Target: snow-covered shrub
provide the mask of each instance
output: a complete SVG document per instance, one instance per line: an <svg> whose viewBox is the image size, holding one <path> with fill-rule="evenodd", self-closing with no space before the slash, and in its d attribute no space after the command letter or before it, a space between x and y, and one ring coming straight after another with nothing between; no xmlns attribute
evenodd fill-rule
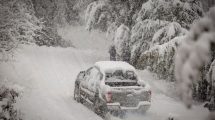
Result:
<svg viewBox="0 0 215 120"><path fill-rule="evenodd" d="M19 95L19 94L18 90L14 88L6 82L1 80L0 81L0 109L0 119L3 120L20 120L22 119L21 116L20 112L15 108L14 104L16 103L16 99Z"/></svg>
<svg viewBox="0 0 215 120"><path fill-rule="evenodd" d="M35 1L29 0L11 0L9 1L0 1L0 34L1 38L0 47L0 53L3 52L7 53L11 52L14 48L17 48L19 44L32 44L36 43L37 45L58 46L64 46L62 47L72 46L71 43L67 44L68 42L62 39L57 33L57 28L53 26L49 26L48 24L53 24L52 22L48 23L50 21L46 21L46 19L39 19L38 16L39 11L36 11L39 9L35 9L37 5ZM61 5L61 9L62 7L64 5Z"/></svg>
<svg viewBox="0 0 215 120"><path fill-rule="evenodd" d="M151 71L155 73L157 73L158 77L161 78L166 79L170 81L174 81L174 66L175 54L177 50L177 48L181 43L182 40L183 42L184 36L180 36L182 37L177 37L161 45L156 45L148 50L144 52L141 54L139 59L137 62L137 68L141 69L145 69L149 66L151 67Z"/></svg>
<svg viewBox="0 0 215 120"><path fill-rule="evenodd" d="M136 24L135 25L132 29L131 32L131 38L130 42L131 52L131 62L133 65L137 65L136 62L137 62L139 58L141 53L143 53L150 48L151 41L153 37L154 34L161 28L169 23L170 22L164 21L156 20L146 19L148 20L141 21Z"/></svg>
<svg viewBox="0 0 215 120"><path fill-rule="evenodd" d="M147 19L154 19L154 20L158 19L162 20L171 21L171 22L175 21L181 24L183 27L188 28L191 23L195 20L200 18L203 14L203 10L202 7L201 2L197 0L193 1L171 0L149 0L149 1L143 4L138 16L137 20L140 21Z"/></svg>
<svg viewBox="0 0 215 120"><path fill-rule="evenodd" d="M17 47L19 43L26 44L27 44L35 42L35 39L33 38L37 37L38 34L36 32L40 31L42 28L43 27L41 22L33 15L29 9L26 2L21 1L17 1L13 0L9 2L1 2L0 7L0 34L1 38L0 47L0 52L3 51L10 51Z"/></svg>
<svg viewBox="0 0 215 120"><path fill-rule="evenodd" d="M208 15L203 18L195 24L194 24L189 33L186 39L180 47L177 53L175 61L176 65L175 66L175 76L178 83L180 96L187 107L191 107L192 103L192 84L198 82L196 81L201 80L199 75L200 71L201 68L207 63L210 58L210 52L212 44L214 44L215 40L215 8L214 8L212 9L211 9Z"/></svg>
<svg viewBox="0 0 215 120"><path fill-rule="evenodd" d="M80 8L78 10L77 6L79 4L79 0L30 0L32 1L31 3L33 6L35 13L36 17L37 17L40 19L44 19L45 23L45 25L50 27L50 26L54 27L58 26L62 27L68 24L73 24L78 22L80 16L79 16L78 12ZM86 1L88 0L83 0Z"/></svg>

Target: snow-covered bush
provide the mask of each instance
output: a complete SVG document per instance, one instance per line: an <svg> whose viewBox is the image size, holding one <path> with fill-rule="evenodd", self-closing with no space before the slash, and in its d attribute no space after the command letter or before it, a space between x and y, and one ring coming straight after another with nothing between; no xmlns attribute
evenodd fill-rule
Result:
<svg viewBox="0 0 215 120"><path fill-rule="evenodd" d="M215 8L212 8L208 14L208 15L201 19L201 20L194 24L189 33L186 39L180 47L177 53L175 61L176 62L175 67L175 76L178 83L180 96L187 107L191 107L192 103L192 84L198 82L196 81L201 80L200 76L200 69L209 61L210 57L211 48L215 41Z"/></svg>
<svg viewBox="0 0 215 120"><path fill-rule="evenodd" d="M38 5L34 2L36 1L28 0L11 0L9 1L0 1L0 37L1 35L0 40L1 40L0 45L0 53L11 53L14 49L18 47L19 44L32 44L36 43L37 45L58 46L64 46L62 47L72 46L71 43L67 44L68 42L64 40L58 35L57 34L57 28L53 26L49 26L48 24L53 24L52 22L48 23L50 21L46 21L46 19L39 19L38 14L39 12L36 6ZM62 9L63 5L60 4Z"/></svg>
<svg viewBox="0 0 215 120"><path fill-rule="evenodd" d="M79 16L78 12L80 8L78 10L78 5L82 0L79 3L79 0L31 0L31 5L32 3L35 13L36 17L40 18L38 19L42 19L45 21L45 25L50 27L52 26L56 27L57 26L62 27L68 24L73 24L78 22L80 16ZM88 0L83 0L86 1Z"/></svg>
<svg viewBox="0 0 215 120"><path fill-rule="evenodd" d="M30 6L34 7L32 9L34 12L35 16L43 22L43 26L44 26L41 31L37 32L37 33L39 36L35 38L36 40L36 44L42 46L42 45L51 46L58 46L65 47L72 46L72 44L67 41L63 40L58 34L57 29L60 27L62 27L69 24L76 24L79 19L79 15L78 14L77 9L74 8L77 1L65 0L30 0L31 2ZM66 45L65 43L70 43Z"/></svg>
<svg viewBox="0 0 215 120"><path fill-rule="evenodd" d="M0 81L0 109L0 119L3 120L19 120L23 119L21 117L21 113L15 108L14 104L16 103L16 99L19 95L19 94L18 90L13 87L6 82L1 80Z"/></svg>
<svg viewBox="0 0 215 120"><path fill-rule="evenodd" d="M200 18L203 14L203 10L202 7L201 2L197 0L193 1L177 0L148 0L148 2L144 3L142 6L142 8L139 13L137 20L140 21L147 19L152 19L156 20L157 19L169 21L173 22L174 21L178 22L183 27L188 28L190 24L192 24L193 21Z"/></svg>
<svg viewBox="0 0 215 120"><path fill-rule="evenodd" d="M26 44L35 42L34 39L38 35L35 33L39 31L43 28L42 24L31 12L25 2L12 0L13 1L7 2L1 2L0 7L0 34L1 38L0 47L1 50L0 51L10 51L17 47L18 44L22 43Z"/></svg>
<svg viewBox="0 0 215 120"><path fill-rule="evenodd" d="M140 57L137 62L137 68L141 69L145 69L149 66L151 67L151 71L157 74L159 78L166 79L170 81L174 81L174 66L175 54L177 50L177 48L181 43L182 40L183 42L184 36L180 36L182 37L176 37L168 42L165 43L161 45L156 45L148 50L144 52L140 55Z"/></svg>

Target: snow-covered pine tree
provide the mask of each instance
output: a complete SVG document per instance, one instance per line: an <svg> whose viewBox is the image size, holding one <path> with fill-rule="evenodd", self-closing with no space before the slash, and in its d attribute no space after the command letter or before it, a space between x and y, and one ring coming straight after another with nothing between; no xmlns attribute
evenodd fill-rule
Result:
<svg viewBox="0 0 215 120"><path fill-rule="evenodd" d="M138 58L137 64L138 64L137 68L141 69L144 68L148 68L146 67L150 66L152 72L156 73L159 78L168 80L169 81L173 81L175 80L174 75L174 60L176 52L178 48L178 47L185 38L185 36L181 36L179 37L175 37L175 38L170 40L170 41L160 45L156 45L152 47L148 50L147 50L143 53L139 56L141 56L139 60Z"/></svg>
<svg viewBox="0 0 215 120"><path fill-rule="evenodd" d="M155 45L160 45L168 42L174 38L178 36L182 36L186 34L187 32L187 30L183 28L182 28L180 24L176 22L172 22L170 23L166 26L160 29L154 34L152 39L152 43L150 47L153 47Z"/></svg>
<svg viewBox="0 0 215 120"><path fill-rule="evenodd" d="M137 62L140 57L141 53L143 53L150 48L151 43L153 36L156 32L158 30L168 24L170 22L157 20L156 21L149 19L145 19L147 20L137 22L133 27L131 31L131 35L130 42L129 41L131 48L131 59L130 59L132 64L138 67Z"/></svg>
<svg viewBox="0 0 215 120"><path fill-rule="evenodd" d="M156 19L168 21L174 22L172 21L178 22L181 26L185 28L189 28L190 24L192 24L194 20L199 19L202 15L203 17L203 9L200 0L193 0L189 1L183 0L147 0L149 1L144 4L143 4L142 8L138 14L138 20L142 20L149 19L158 20Z"/></svg>
<svg viewBox="0 0 215 120"><path fill-rule="evenodd" d="M201 20L194 24L189 33L186 39L180 47L177 53L175 61L176 62L175 69L175 74L177 82L178 83L180 96L188 108L190 108L192 104L192 84L197 82L198 80L202 81L199 76L200 70L207 62L209 62L211 54L210 54L212 46L215 42L215 21L215 8L212 8L208 14L208 15L201 19ZM213 103L212 105L215 107L214 104L214 95L211 95L211 99ZM214 86L212 86L212 91L214 90ZM213 119L215 118L213 114Z"/></svg>
<svg viewBox="0 0 215 120"><path fill-rule="evenodd" d="M126 21L128 22L128 27L131 28L134 24L135 13L136 13L140 10L142 3L146 2L146 0L122 0L124 1L118 0L100 0L92 2L88 5L85 14L85 18L86 28L87 30L98 29L103 31L103 32L108 30L110 25L111 27L113 23L115 25L118 27Z"/></svg>
<svg viewBox="0 0 215 120"><path fill-rule="evenodd" d="M90 3L87 8L85 15L85 18L86 28L89 32L90 31L93 29L99 29L103 31L106 31L107 29L107 25L109 20L110 22L110 16L111 16L110 12L111 10L110 5L103 1L96 1L91 3Z"/></svg>
<svg viewBox="0 0 215 120"><path fill-rule="evenodd" d="M30 7L27 3L31 2L27 0L25 2L23 1L18 1L13 0L9 1L1 1L0 8L0 37L1 40L0 45L0 52L9 52L13 51L13 49L17 48L18 44L22 43L23 44L27 44L35 42L35 40L34 38L38 36L37 32L41 31L42 27L43 27L41 22L34 16L34 12L32 11L31 10L31 5Z"/></svg>
<svg viewBox="0 0 215 120"><path fill-rule="evenodd" d="M139 11L136 24L133 28L134 30L141 27L142 28L146 30L142 31L133 32L134 34L130 35L134 38L131 38L131 43L133 43L133 41L139 41L139 43L150 44L149 42L150 42L155 32L162 27L164 27L163 23L166 21L169 22L173 22L175 23L173 27L177 27L177 26L185 28L188 28L191 23L195 20L200 18L203 14L203 10L201 8L201 4L197 1L194 2L174 0L150 0L148 1L142 5L142 9ZM143 50L139 52L143 52L146 50L150 48L148 47L143 46L144 50ZM157 22L157 26L161 25L160 26L159 28L155 28L157 27L152 24ZM150 25L141 24L141 22L146 22ZM139 59L137 58L130 58L133 60ZM142 34L144 36L142 37L137 37ZM171 34L170 36L166 36L166 38L170 37L171 39ZM150 28L146 28L151 25L152 25ZM154 29L154 32L150 30ZM146 40L146 38L148 39L150 40ZM152 22L147 22L150 21ZM136 50L131 50L134 51Z"/></svg>
<svg viewBox="0 0 215 120"><path fill-rule="evenodd" d="M157 73L161 78L174 80L173 73L174 68L174 64L173 59L174 61L175 52L177 49L177 45L180 44L180 40L176 42L171 42L172 40L175 41L174 38L179 37L185 35L185 34L191 23L200 18L203 14L201 3L198 1L191 1L169 0L150 0L142 5L142 8L137 15L136 23L132 28L130 44L131 52L131 63L140 69L146 69L147 65L152 67L153 71ZM160 46L165 46L169 43L177 43L175 44L169 44L167 49L162 50L161 48L166 48ZM159 48L155 45L160 45L159 49L155 50L155 48ZM159 68L155 65L159 63ZM155 54L154 58L151 54ZM164 53L160 52L163 51Z"/></svg>

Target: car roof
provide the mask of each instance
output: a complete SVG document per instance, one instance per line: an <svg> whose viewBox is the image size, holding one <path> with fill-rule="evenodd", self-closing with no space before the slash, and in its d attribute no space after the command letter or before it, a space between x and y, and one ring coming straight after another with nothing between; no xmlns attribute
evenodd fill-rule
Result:
<svg viewBox="0 0 215 120"><path fill-rule="evenodd" d="M131 71L135 71L135 68L133 66L126 62L120 61L98 61L100 62L96 62L95 65L97 67L101 70L100 71L105 73L107 72L111 72L116 70Z"/></svg>

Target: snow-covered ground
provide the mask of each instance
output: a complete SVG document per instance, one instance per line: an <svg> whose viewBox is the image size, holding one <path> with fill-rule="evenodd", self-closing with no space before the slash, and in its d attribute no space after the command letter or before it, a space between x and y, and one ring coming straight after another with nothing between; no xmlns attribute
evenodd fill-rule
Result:
<svg viewBox="0 0 215 120"><path fill-rule="evenodd" d="M43 47L33 46L22 46L22 49L17 52L15 61L4 63L0 63L0 76L6 79L14 84L21 86L23 92L20 99L16 102L16 107L22 111L25 120L102 120L102 118L98 116L94 113L87 107L74 101L73 96L74 83L76 76L80 70L86 69L90 66L95 62L101 60L108 60L107 53L104 53L107 49L106 45L97 43L91 41L92 46L97 46L97 49L90 49L94 47L89 47L88 49L66 48ZM165 120L170 114L174 116L178 116L179 120L203 120L208 115L208 111L201 106L194 106L192 110L187 110L181 102L166 95L169 91L168 86L169 84L163 81L157 80L150 72L146 71L138 71L142 79L147 81L151 85L152 89L152 105L149 111L142 115L130 114L124 119L129 120ZM82 42L78 44L84 44L83 40Z"/></svg>
<svg viewBox="0 0 215 120"><path fill-rule="evenodd" d="M24 114L24 118L27 120L39 120L37 119L46 120L82 120L89 119L89 120L102 119L97 116L91 111L87 109L82 105L76 103L73 99L73 95L74 81L76 76L79 71L85 69L92 63L98 60L102 60L103 57L100 53L99 57L94 51L84 51L78 50L71 48L63 49L61 48L28 46L24 46L23 50L19 51L17 57L17 61L9 63L1 63L0 68L1 76L5 76L8 80L12 80L16 83L24 87L24 92L20 100L18 100L17 106Z"/></svg>
<svg viewBox="0 0 215 120"><path fill-rule="evenodd" d="M77 49L91 50L92 49L101 51L105 52L102 54L106 54L106 56L111 42L106 39L107 38L105 33L96 31L90 31L92 32L86 31L86 29L82 26L83 27L77 26L69 26L65 28L59 28L58 31L59 35L61 35L65 40L69 40L72 41L72 42Z"/></svg>

